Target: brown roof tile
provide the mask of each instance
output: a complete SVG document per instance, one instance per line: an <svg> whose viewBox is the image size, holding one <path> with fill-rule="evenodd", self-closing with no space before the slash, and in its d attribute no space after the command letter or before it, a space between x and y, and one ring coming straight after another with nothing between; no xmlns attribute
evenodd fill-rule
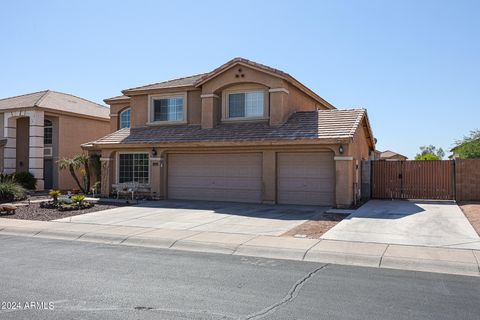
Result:
<svg viewBox="0 0 480 320"><path fill-rule="evenodd" d="M199 74L180 78L164 81L157 83L122 90L122 93L132 93L138 91L157 89L172 88L179 87L194 86L197 81L206 74L203 73Z"/></svg>
<svg viewBox="0 0 480 320"><path fill-rule="evenodd" d="M121 96L117 96L109 98L103 100L105 103L119 101L129 101L131 98L127 96L123 95L119 95Z"/></svg>
<svg viewBox="0 0 480 320"><path fill-rule="evenodd" d="M286 123L278 127L272 127L266 122L236 123L223 123L211 129L203 129L199 126L195 125L163 126L154 126L119 130L89 144L131 144L154 143L201 142L248 141L318 139L333 139L352 138L361 121L366 114L366 109L336 110L322 110L311 112L298 112L292 115Z"/></svg>
<svg viewBox="0 0 480 320"><path fill-rule="evenodd" d="M16 108L28 108L39 107L47 109L56 110L80 114L109 119L109 108L85 99L69 94L48 90L6 98L0 100L0 110L6 110Z"/></svg>

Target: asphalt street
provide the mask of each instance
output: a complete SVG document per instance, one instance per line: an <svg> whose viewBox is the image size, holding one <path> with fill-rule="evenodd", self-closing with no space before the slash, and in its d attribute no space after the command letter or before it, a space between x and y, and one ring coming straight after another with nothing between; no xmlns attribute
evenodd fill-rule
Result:
<svg viewBox="0 0 480 320"><path fill-rule="evenodd" d="M0 236L0 319L383 319L480 319L480 278L371 268L352 267L303 262L168 250L11 236Z"/></svg>

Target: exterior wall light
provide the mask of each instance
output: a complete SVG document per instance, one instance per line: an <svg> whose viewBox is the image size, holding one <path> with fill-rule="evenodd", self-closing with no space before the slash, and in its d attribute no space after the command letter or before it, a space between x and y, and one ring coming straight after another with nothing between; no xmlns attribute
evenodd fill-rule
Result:
<svg viewBox="0 0 480 320"><path fill-rule="evenodd" d="M340 145L338 150L340 154L343 154L344 153L344 149L343 145Z"/></svg>
<svg viewBox="0 0 480 320"><path fill-rule="evenodd" d="M152 156L157 156L157 150L153 147L151 151Z"/></svg>

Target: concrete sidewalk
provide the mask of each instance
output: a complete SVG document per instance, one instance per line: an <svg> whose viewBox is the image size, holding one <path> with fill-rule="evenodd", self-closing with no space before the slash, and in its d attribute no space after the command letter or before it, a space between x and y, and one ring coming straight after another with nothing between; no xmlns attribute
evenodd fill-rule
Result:
<svg viewBox="0 0 480 320"><path fill-rule="evenodd" d="M201 231L164 229L141 227L113 226L95 224L34 221L9 219L0 218L0 234L7 235L39 237L78 241L85 241L110 244L151 247L203 252L209 252L269 258L310 261L327 263L410 270L456 274L474 276L480 276L480 250L475 250L399 245L345 241L325 240L242 234Z"/></svg>

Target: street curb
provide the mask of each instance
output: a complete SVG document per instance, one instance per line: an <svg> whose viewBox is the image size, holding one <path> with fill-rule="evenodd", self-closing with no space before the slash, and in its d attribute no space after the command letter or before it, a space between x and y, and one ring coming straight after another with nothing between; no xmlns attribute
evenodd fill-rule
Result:
<svg viewBox="0 0 480 320"><path fill-rule="evenodd" d="M478 265L472 264L449 261L444 261L424 259L414 259L391 257L383 257L380 268L397 269L415 271L419 271L439 273L443 273L474 276L479 276Z"/></svg>
<svg viewBox="0 0 480 320"><path fill-rule="evenodd" d="M56 224L45 222L32 224L27 222L23 226L16 221L14 225L4 221L0 228L0 235L7 235L46 238L70 241L79 241L118 245L168 249L197 252L216 253L240 256L249 256L265 258L341 264L368 267L453 274L472 276L480 276L480 251L473 250L432 247L408 246L340 241L320 240L307 248L305 239L274 237L265 236L255 238L243 243L228 243L194 240L188 240L190 236L176 237L149 236L147 230L153 230L150 228L128 227L100 229L96 231L87 232L75 229L74 223L70 230L64 226L55 229ZM158 229L154 232L162 234L163 229ZM208 239L214 235L205 232ZM261 241L266 241L266 245L262 245Z"/></svg>

